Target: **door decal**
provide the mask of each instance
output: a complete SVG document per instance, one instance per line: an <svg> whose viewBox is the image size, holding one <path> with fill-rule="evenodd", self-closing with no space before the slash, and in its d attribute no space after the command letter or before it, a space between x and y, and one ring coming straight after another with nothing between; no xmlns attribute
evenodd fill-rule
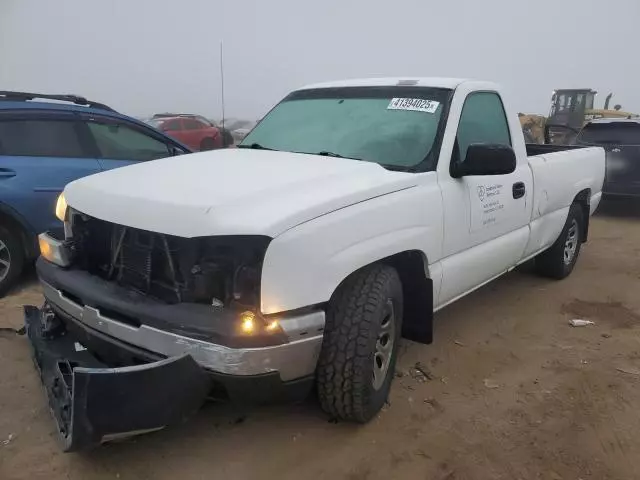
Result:
<svg viewBox="0 0 640 480"><path fill-rule="evenodd" d="M511 191L506 188L504 182L486 183L486 179L479 179L475 181L467 177L468 182L471 211L470 220L470 231L475 232L481 229L490 228L508 220L513 214L512 208L507 208ZM513 205L511 206L517 208L517 206Z"/></svg>

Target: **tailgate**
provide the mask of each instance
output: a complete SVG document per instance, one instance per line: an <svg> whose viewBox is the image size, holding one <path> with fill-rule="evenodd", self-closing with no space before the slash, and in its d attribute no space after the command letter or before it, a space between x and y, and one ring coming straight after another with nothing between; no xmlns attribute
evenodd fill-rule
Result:
<svg viewBox="0 0 640 480"><path fill-rule="evenodd" d="M149 363L113 368L102 363L80 344L52 312L25 305L25 325L32 348L34 360L48 398L49 406L57 426L58 436L66 452L89 448L105 442L143 433L159 430L169 425L182 422L200 408L211 388L209 376L189 355L168 358Z"/></svg>

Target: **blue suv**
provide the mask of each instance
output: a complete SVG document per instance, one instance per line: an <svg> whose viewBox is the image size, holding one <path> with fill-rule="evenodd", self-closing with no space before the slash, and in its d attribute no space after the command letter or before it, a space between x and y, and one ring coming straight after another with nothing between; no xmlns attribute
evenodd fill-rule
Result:
<svg viewBox="0 0 640 480"><path fill-rule="evenodd" d="M6 292L19 277L25 264L38 256L37 235L45 231L62 231L62 223L54 216L57 197L67 183L82 177L114 168L170 156L190 153L188 147L143 123L118 113L105 105L72 95L49 95L0 91L0 296Z"/></svg>

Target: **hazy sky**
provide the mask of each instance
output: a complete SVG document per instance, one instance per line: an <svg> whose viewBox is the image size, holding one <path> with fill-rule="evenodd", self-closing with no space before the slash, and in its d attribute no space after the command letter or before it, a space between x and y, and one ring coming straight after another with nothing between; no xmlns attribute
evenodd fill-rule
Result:
<svg viewBox="0 0 640 480"><path fill-rule="evenodd" d="M227 116L258 117L290 90L308 83L343 78L378 76L458 76L498 81L511 91L520 111L546 113L553 88L590 87L600 91L596 105L601 106L608 91L614 91L614 103L621 103L625 109L640 113L640 59L637 54L640 0L448 0L223 0L0 0L0 89L81 94L135 116L161 111L187 111L220 117L219 42L224 41Z"/></svg>

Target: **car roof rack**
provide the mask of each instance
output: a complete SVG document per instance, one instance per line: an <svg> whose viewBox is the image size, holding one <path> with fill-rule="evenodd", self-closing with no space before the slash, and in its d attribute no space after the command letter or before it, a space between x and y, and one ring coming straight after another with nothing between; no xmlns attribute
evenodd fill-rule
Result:
<svg viewBox="0 0 640 480"><path fill-rule="evenodd" d="M87 106L87 107L115 112L115 110L108 106L101 103L88 100L83 97L75 95L61 94L56 95L50 94L44 94L24 92L6 91L0 91L0 100L21 101L27 101L37 99L44 99L69 102L78 105Z"/></svg>
<svg viewBox="0 0 640 480"><path fill-rule="evenodd" d="M195 117L206 118L205 116L197 114L185 113L159 113L153 115L152 118L158 118L179 117Z"/></svg>
<svg viewBox="0 0 640 480"><path fill-rule="evenodd" d="M153 115L152 118L158 118L175 117L179 116L179 114L169 113L170 112L167 112L163 113L158 113Z"/></svg>

